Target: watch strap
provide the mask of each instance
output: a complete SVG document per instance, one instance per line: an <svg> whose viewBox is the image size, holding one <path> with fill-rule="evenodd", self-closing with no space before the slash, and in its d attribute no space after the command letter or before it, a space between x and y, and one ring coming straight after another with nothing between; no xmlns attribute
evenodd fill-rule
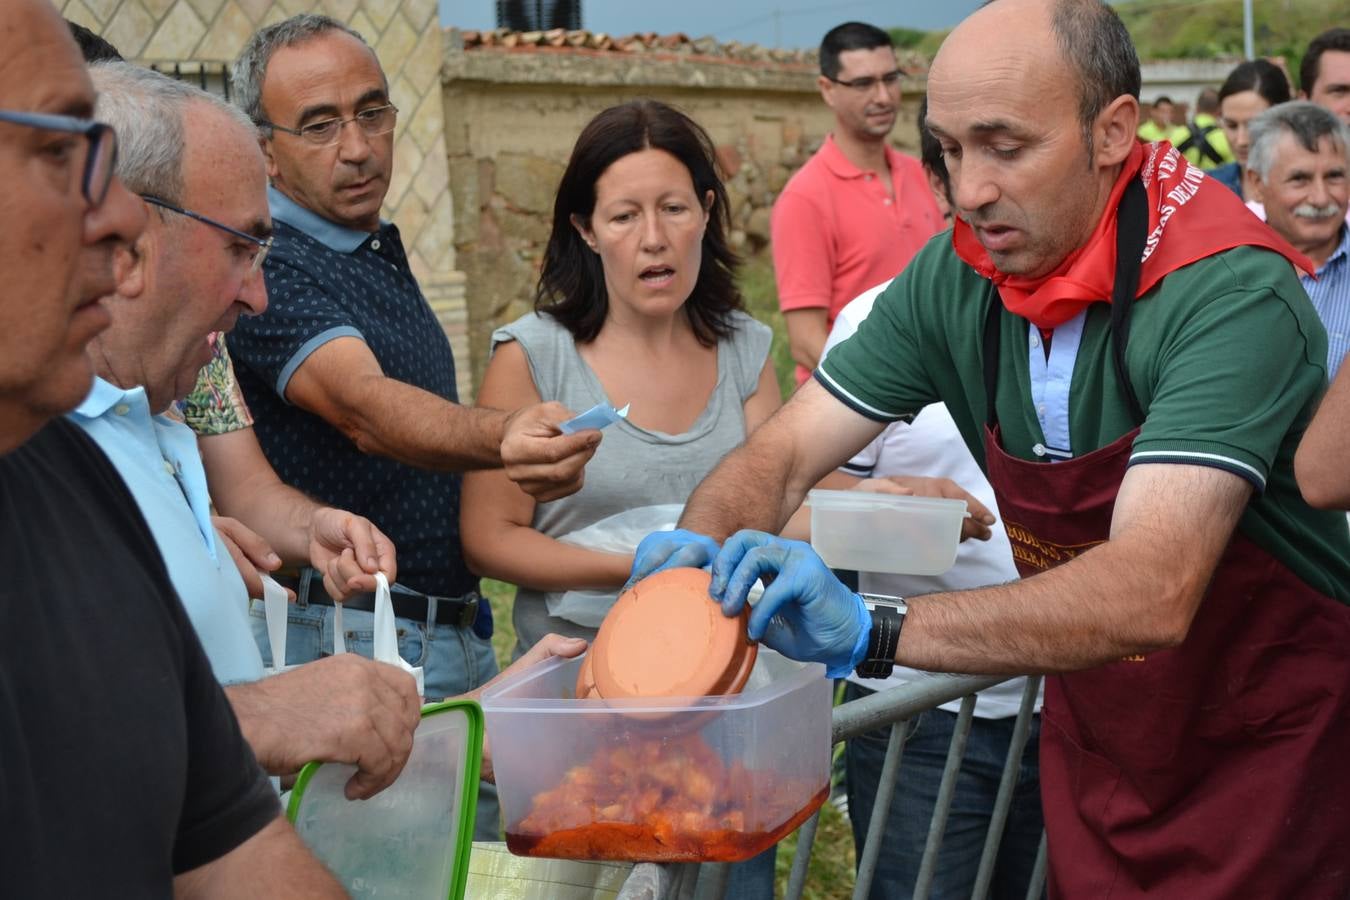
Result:
<svg viewBox="0 0 1350 900"><path fill-rule="evenodd" d="M894 669L894 659L908 606L902 598L860 594L868 609L872 624L865 656L855 669L858 675L865 678L888 678Z"/></svg>

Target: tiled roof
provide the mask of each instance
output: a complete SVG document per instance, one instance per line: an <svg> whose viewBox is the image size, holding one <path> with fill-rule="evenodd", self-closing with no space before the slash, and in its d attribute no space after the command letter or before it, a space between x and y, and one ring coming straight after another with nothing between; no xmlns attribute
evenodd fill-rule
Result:
<svg viewBox="0 0 1350 900"><path fill-rule="evenodd" d="M601 32L559 29L521 32L501 28L493 30L458 30L464 49L495 48L523 50L538 49L585 50L609 53L637 53L656 52L754 62L812 65L816 62L816 52L763 47L731 41L722 43L710 36L693 39L682 33L659 35L651 32L614 36Z"/></svg>
<svg viewBox="0 0 1350 900"><path fill-rule="evenodd" d="M450 28L451 43L467 50L484 49L586 51L605 53L661 53L744 62L810 66L814 68L819 63L816 49L770 48L733 41L720 42L712 35L692 39L683 33L659 34L648 32L617 36L586 30L513 31L502 28L491 30L461 30ZM929 60L925 57L903 50L897 51L902 69L911 73L927 71Z"/></svg>

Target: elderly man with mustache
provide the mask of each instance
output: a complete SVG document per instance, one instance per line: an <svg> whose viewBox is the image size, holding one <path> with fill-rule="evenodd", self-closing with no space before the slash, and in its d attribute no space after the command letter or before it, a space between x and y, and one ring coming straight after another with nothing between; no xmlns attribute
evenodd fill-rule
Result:
<svg viewBox="0 0 1350 900"><path fill-rule="evenodd" d="M1328 332L1328 377L1334 379L1350 346L1350 230L1347 226L1347 208L1350 202L1350 129L1330 111L1310 101L1296 101L1275 106L1254 119L1250 127L1252 140L1246 177L1251 194L1262 206L1267 223L1313 263L1316 272L1302 274L1301 281Z"/></svg>

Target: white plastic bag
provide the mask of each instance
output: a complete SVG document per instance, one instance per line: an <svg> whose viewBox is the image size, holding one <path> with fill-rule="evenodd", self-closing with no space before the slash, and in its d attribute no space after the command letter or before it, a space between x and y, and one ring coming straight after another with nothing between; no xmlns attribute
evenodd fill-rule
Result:
<svg viewBox="0 0 1350 900"><path fill-rule="evenodd" d="M592 550L631 555L644 537L653 532L674 528L683 510L683 504L659 504L632 508L605 518L559 538L561 542ZM619 593L614 590L572 590L546 593L546 603L549 614L589 628L598 628Z"/></svg>
<svg viewBox="0 0 1350 900"><path fill-rule="evenodd" d="M377 586L373 624L373 656L376 661L387 663L402 669L415 677L419 697L425 697L423 668L410 665L399 655L396 623L390 596L389 584L383 572L376 572L375 577Z"/></svg>
<svg viewBox="0 0 1350 900"><path fill-rule="evenodd" d="M289 603L285 589L268 575L262 573L264 611L272 662L272 666L264 668L264 677L284 672L293 667L285 665Z"/></svg>
<svg viewBox="0 0 1350 900"><path fill-rule="evenodd" d="M410 673L416 679L419 696L424 696L424 675L422 667L414 667L402 659L398 651L397 629L391 601L388 581L384 573L375 573L377 587L373 626L373 656L375 660L397 666ZM264 611L273 665L264 669L265 676L282 673L296 666L285 664L289 602L284 588L269 576L263 575ZM344 605L335 602L333 619L334 635L334 654L346 653L342 614Z"/></svg>

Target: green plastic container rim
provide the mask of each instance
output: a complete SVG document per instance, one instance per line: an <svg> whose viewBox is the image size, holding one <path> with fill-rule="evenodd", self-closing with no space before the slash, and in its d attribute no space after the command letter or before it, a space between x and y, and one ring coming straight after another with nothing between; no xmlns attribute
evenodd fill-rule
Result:
<svg viewBox="0 0 1350 900"><path fill-rule="evenodd" d="M421 711L422 719L452 711L462 711L467 721L468 746L466 750L463 783L465 787L460 808L459 824L447 900L460 900L465 892L469 871L469 858L472 847L484 729L484 719L481 707L473 699L450 699L424 706ZM291 792L286 814L288 821L295 824L307 785L323 763L314 760L303 767Z"/></svg>

